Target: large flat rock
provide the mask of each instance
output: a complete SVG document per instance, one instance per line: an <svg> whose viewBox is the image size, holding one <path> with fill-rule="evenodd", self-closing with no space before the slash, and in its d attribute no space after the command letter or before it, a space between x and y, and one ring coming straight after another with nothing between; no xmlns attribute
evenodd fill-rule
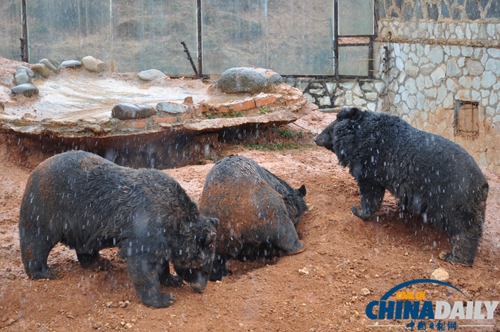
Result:
<svg viewBox="0 0 500 332"><path fill-rule="evenodd" d="M57 74L51 74L48 79L32 79L40 94L31 97L10 93L13 86L12 75L17 66L11 64L0 71L0 99L3 103L4 110L0 112L0 132L12 134L38 142L46 149L49 145L61 150L76 148L96 152L116 161L118 155L128 160L121 164L141 167L157 163L161 159L162 163L153 166L166 167L179 165L170 161L172 154L178 154L177 158L188 158L173 148L182 146L186 149L195 148L206 152L207 148L195 147L198 141L203 142L202 134L207 135L240 128L245 131L293 122L317 107L307 101L300 90L283 83L264 93L253 94L247 93L227 94L221 91L213 84L191 79L171 79L167 76L151 81L142 81L136 73L92 73L80 68L61 68ZM112 108L121 103L154 107L154 115L142 118L120 120L112 115ZM0 57L0 66L5 59ZM182 112L171 112L179 108ZM131 163L131 158L139 161Z"/></svg>

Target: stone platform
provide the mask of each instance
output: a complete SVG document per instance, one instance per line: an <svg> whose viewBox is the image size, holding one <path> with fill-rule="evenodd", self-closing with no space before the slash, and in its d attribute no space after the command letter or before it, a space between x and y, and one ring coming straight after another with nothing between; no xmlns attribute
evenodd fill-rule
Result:
<svg viewBox="0 0 500 332"><path fill-rule="evenodd" d="M9 85L13 73L0 75L0 96L4 109L0 111L0 132L33 143L46 151L59 152L72 149L80 149L94 152L118 163L132 167L145 167L166 168L182 166L198 159L210 158L220 142L230 138L257 135L266 127L293 122L315 107L307 101L300 90L283 83L267 93L251 94L228 94L221 92L212 84L192 79L171 79L167 77L145 82L138 78L136 73L119 74L106 72L98 74L81 69L62 68L58 74L53 74L47 79L34 79L33 82L40 94L28 97L11 93L13 83ZM149 105L156 108L155 116L140 119L120 120L112 117L112 108L118 103ZM157 110L158 103L164 104L180 113L175 114Z"/></svg>

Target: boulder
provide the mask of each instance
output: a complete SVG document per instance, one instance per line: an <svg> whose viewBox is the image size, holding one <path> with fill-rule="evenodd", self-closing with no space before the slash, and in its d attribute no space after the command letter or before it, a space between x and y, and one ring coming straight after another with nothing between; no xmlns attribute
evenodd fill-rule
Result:
<svg viewBox="0 0 500 332"><path fill-rule="evenodd" d="M220 90L227 93L249 93L256 94L265 91L269 91L273 85L278 85L283 82L283 78L277 73L269 69L246 67L235 67L227 70L222 74L217 83Z"/></svg>

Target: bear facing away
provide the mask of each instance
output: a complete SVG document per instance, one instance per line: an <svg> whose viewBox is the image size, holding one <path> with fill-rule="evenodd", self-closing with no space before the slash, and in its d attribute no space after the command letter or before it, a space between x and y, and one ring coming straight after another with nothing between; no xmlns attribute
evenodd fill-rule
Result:
<svg viewBox="0 0 500 332"><path fill-rule="evenodd" d="M226 274L226 263L228 259L237 259L241 261L254 261L259 257L270 258L285 253L298 253L304 245L300 242L295 228L307 207L303 198L306 194L305 186L295 189L291 188L288 184L250 159L242 156L231 156L220 160L213 166L207 175L202 194L199 207L202 214L220 219L220 225L217 232L216 254L210 280L221 280Z"/></svg>
<svg viewBox="0 0 500 332"><path fill-rule="evenodd" d="M160 293L160 284L180 287L185 279L197 293L205 289L214 258L216 234L218 219L201 216L196 205L188 196L175 179L165 173L150 169L137 170L119 166L94 154L81 151L71 151L49 158L37 166L29 177L21 205L19 224L21 254L26 273L34 279L46 278L53 279L57 273L47 266L47 259L52 248L59 242L75 249L79 261L83 267L88 267L98 258L100 248L119 247L119 255L125 259L128 272L137 294L145 305L157 308L170 306L174 299L173 295ZM175 270L180 277L170 274L169 262L173 263Z"/></svg>
<svg viewBox="0 0 500 332"><path fill-rule="evenodd" d="M380 208L386 189L399 200L401 210L416 214L420 214L425 222L429 221L449 234L451 238L451 252L441 253L439 257L446 261L468 265L473 265L483 228L488 188L487 180L474 160L464 149L457 144L440 136L418 130L396 116L360 110L356 108L344 108L337 116L336 120L326 127L315 139L316 144L334 152L343 167L347 167L357 182L361 196L361 207L355 206L351 208L353 214L362 219L370 218Z"/></svg>

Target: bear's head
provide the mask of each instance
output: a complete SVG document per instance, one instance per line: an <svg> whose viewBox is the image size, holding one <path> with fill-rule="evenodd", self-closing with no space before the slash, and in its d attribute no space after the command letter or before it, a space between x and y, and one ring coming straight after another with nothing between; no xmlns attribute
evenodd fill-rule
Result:
<svg viewBox="0 0 500 332"><path fill-rule="evenodd" d="M219 220L216 218L205 217L200 215L197 221L192 223L186 224L181 226L181 233L184 240L183 246L185 251L179 250L173 253L173 257L172 261L176 272L181 278L188 282L194 291L198 293L204 291L212 268L213 261L215 257L216 237Z"/></svg>
<svg viewBox="0 0 500 332"><path fill-rule="evenodd" d="M365 115L365 112L356 107L350 108L345 107L337 115L336 120L326 127L319 135L314 138L315 143L319 146L322 146L332 151L337 154L337 153L334 149L334 139L335 129L338 124L345 121L349 121L353 123L359 123Z"/></svg>

